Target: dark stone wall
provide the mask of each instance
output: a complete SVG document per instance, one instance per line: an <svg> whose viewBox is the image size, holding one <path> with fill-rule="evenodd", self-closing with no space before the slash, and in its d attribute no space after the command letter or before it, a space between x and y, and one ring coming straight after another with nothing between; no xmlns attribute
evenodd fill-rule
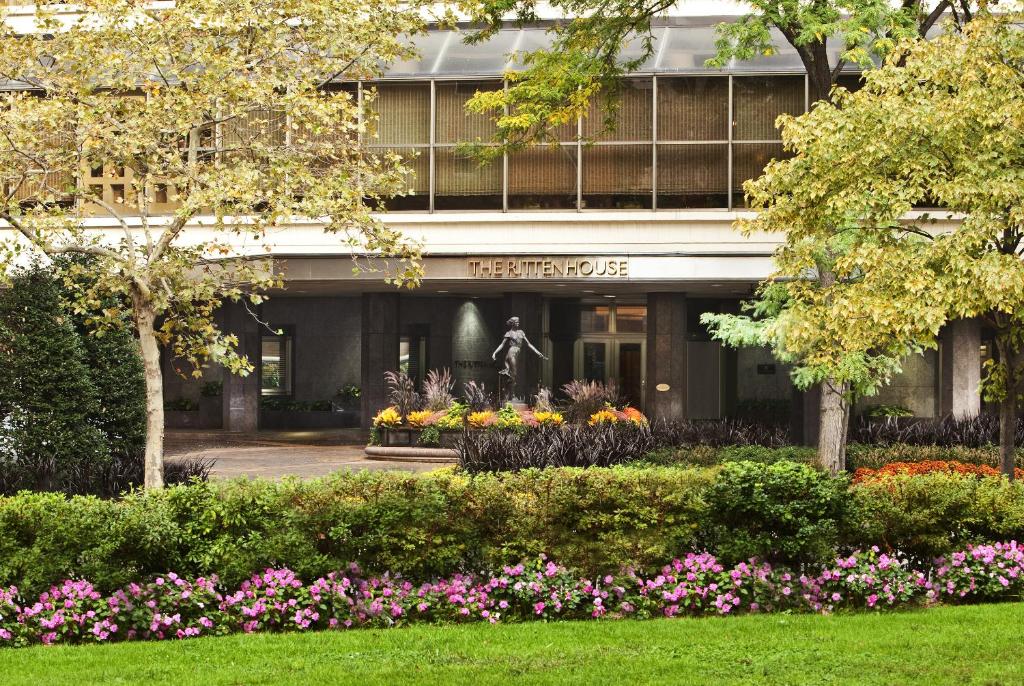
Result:
<svg viewBox="0 0 1024 686"><path fill-rule="evenodd" d="M387 404L387 391L383 376L386 371L397 369L399 356L399 313L400 299L398 293L367 293L362 296L362 333L361 378L363 426L371 427L373 415Z"/></svg>
<svg viewBox="0 0 1024 686"><path fill-rule="evenodd" d="M686 353L687 305L685 296L681 293L648 293L647 372L646 410L649 417L663 419L683 419L686 415L687 381L686 366ZM656 390L662 384L669 386L667 391Z"/></svg>

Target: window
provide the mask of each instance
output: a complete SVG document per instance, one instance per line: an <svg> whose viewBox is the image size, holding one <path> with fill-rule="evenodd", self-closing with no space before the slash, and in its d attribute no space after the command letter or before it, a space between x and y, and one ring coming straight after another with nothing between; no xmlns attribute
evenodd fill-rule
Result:
<svg viewBox="0 0 1024 686"><path fill-rule="evenodd" d="M616 331L620 333L641 333L646 332L646 322L647 310L646 306L640 305L624 305L615 307L615 317Z"/></svg>
<svg viewBox="0 0 1024 686"><path fill-rule="evenodd" d="M786 157L781 142L781 133L775 126L776 118L782 114L800 115L804 110L806 94L804 76L764 76L760 77L735 77L733 83L733 175L734 205L739 205L744 181L759 177L769 161Z"/></svg>
<svg viewBox="0 0 1024 686"><path fill-rule="evenodd" d="M429 82L379 84L365 88L364 97L369 101L371 148L381 153L391 151L401 156L405 164L411 171L408 177L407 195L389 199L385 204L388 210L416 210L421 211L429 209L430 157L430 128L431 94Z"/></svg>
<svg viewBox="0 0 1024 686"><path fill-rule="evenodd" d="M607 333L646 333L647 309L645 305L594 305L583 305L580 310L580 332L584 334Z"/></svg>
<svg viewBox="0 0 1024 686"><path fill-rule="evenodd" d="M687 77L683 78L658 78L657 204L659 208L669 209L686 208L723 208L728 206L728 144L729 82L727 77Z"/></svg>
<svg viewBox="0 0 1024 686"><path fill-rule="evenodd" d="M583 137L596 142L583 148L582 171L582 195L583 207L591 209L650 209L652 200L653 160L653 113L652 80L628 80L622 89L618 106L614 111L614 128L605 131L607 106L605 97L592 100L588 116L583 119Z"/></svg>
<svg viewBox="0 0 1024 686"><path fill-rule="evenodd" d="M260 374L261 396L289 396L293 394L293 336L289 333L282 335L266 335L262 337L261 344Z"/></svg>
<svg viewBox="0 0 1024 686"><path fill-rule="evenodd" d="M477 91L500 90L502 82L462 82L438 82L435 87L436 96L435 159L435 191L434 208L440 210L467 210L480 209L501 210L503 206L503 165L501 159L484 164L457 149L459 143L490 143L496 132L496 126L489 115L470 113L465 108L466 103Z"/></svg>
<svg viewBox="0 0 1024 686"><path fill-rule="evenodd" d="M584 333L605 333L611 331L611 308L608 306L583 306L580 313L580 331Z"/></svg>

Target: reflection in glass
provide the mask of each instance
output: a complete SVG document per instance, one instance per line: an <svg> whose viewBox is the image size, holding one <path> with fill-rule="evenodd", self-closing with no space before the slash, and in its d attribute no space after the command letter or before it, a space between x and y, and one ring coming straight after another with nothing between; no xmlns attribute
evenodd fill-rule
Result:
<svg viewBox="0 0 1024 686"><path fill-rule="evenodd" d="M261 366L260 371L261 395L290 395L292 391L292 340L290 336L263 336L261 340Z"/></svg>
<svg viewBox="0 0 1024 686"><path fill-rule="evenodd" d="M596 305L592 306L585 306L581 309L580 316L580 330L585 333L602 333L610 331L610 307L602 305Z"/></svg>
<svg viewBox="0 0 1024 686"><path fill-rule="evenodd" d="M603 342L584 342L583 347L583 374L584 380L604 382L606 378L606 344Z"/></svg>
<svg viewBox="0 0 1024 686"><path fill-rule="evenodd" d="M616 308L616 331L620 333L642 333L646 331L646 324L647 308L643 305L618 305Z"/></svg>

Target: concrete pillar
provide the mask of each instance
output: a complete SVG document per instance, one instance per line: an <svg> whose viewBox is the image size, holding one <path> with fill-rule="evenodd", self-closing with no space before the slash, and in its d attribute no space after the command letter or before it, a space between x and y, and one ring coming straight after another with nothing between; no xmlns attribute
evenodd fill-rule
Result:
<svg viewBox="0 0 1024 686"><path fill-rule="evenodd" d="M260 396L259 366L260 360L260 324L243 304L228 302L223 307L223 326L225 331L236 334L238 338L238 353L246 356L254 368L253 372L244 377L224 371L222 406L223 416L222 423L224 430L236 432L253 432L258 429Z"/></svg>
<svg viewBox="0 0 1024 686"><path fill-rule="evenodd" d="M647 299L647 365L646 412L651 418L671 420L685 419L686 414L687 377L686 372L686 326L687 305L685 296L681 293L649 293Z"/></svg>
<svg viewBox="0 0 1024 686"><path fill-rule="evenodd" d="M399 358L399 293L367 293L362 296L361 349L361 378L363 427L371 427L373 414L388 404L387 389L383 376L386 371L397 370Z"/></svg>
<svg viewBox="0 0 1024 686"><path fill-rule="evenodd" d="M956 320L949 324L943 332L941 342L941 357L940 388L941 394L940 411L943 416L951 415L958 418L976 417L980 412L981 405L979 391L981 372L980 350L981 346L981 328L978 320Z"/></svg>
<svg viewBox="0 0 1024 686"><path fill-rule="evenodd" d="M519 317L521 327L530 341L537 349L542 351L543 327L543 296L539 293L505 293L503 297L502 312L505 320L513 316ZM528 350L523 348L519 357L520 373L518 393L524 402L531 404L542 381L541 359ZM504 335L504 321L500 335Z"/></svg>

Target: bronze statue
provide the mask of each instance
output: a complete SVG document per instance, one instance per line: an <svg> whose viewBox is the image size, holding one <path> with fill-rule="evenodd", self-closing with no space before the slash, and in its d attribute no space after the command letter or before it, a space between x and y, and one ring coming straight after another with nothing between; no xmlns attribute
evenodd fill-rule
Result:
<svg viewBox="0 0 1024 686"><path fill-rule="evenodd" d="M507 378L504 396L508 401L516 400L515 392L518 376L518 357L521 349L524 345L543 360L549 359L531 344L523 330L519 328L520 321L518 317L513 316L505 323L508 329L502 341L492 354L492 360L496 360L499 353L505 349L504 368L499 371L499 375Z"/></svg>

